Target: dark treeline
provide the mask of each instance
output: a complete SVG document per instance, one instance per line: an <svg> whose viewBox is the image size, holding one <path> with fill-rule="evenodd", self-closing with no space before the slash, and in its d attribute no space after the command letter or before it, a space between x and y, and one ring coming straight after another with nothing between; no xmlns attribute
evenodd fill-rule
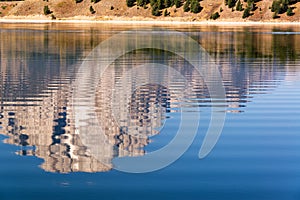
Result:
<svg viewBox="0 0 300 200"><path fill-rule="evenodd" d="M278 14L282 14L286 12L288 16L290 16L294 15L293 10L295 7L290 6L298 2L300 0L274 0L272 4L271 11L274 12L273 17L274 18L278 18Z"/></svg>
<svg viewBox="0 0 300 200"><path fill-rule="evenodd" d="M243 0L243 3L242 0L223 0L225 1L225 5L232 9L232 11L236 10L237 11L244 11L243 14L243 18L246 18L252 15L253 14L252 11L254 11L258 8L255 4L261 0ZM296 7L290 6L292 5L300 1L300 0L273 0L272 5L269 9L274 13L273 16L273 18L277 18L279 17L278 14L282 14L285 13L289 16L290 16L294 15L293 10Z"/></svg>
<svg viewBox="0 0 300 200"><path fill-rule="evenodd" d="M169 8L175 5L177 9L178 7L179 9L182 5L183 7L185 12L199 13L202 9L199 0L126 0L127 6L130 7L131 7L135 5L142 7L147 8L148 5L149 3L152 9L152 15L157 16L163 15L162 14L162 10L164 10L165 8L164 16L170 15L169 14L169 12L165 9Z"/></svg>

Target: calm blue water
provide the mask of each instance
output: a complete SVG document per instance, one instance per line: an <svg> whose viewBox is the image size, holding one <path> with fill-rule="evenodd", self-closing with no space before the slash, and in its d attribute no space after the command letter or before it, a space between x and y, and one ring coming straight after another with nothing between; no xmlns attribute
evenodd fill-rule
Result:
<svg viewBox="0 0 300 200"><path fill-rule="evenodd" d="M84 78L96 88L83 87L84 97L76 99L76 82L80 76L89 70L80 71L83 61L90 59L89 53L102 42L121 31L134 29L143 30L148 27L128 25L74 24L54 24L0 24L0 90L1 94L0 125L0 199L186 199L300 199L300 45L296 42L300 41L299 27L273 26L249 26L241 27L219 26L184 26L150 27L182 32L197 41L209 55L218 68L226 94L226 103L221 103L221 107L225 106L226 118L221 136L212 150L204 159L198 159L198 153L208 128L213 108L219 106L211 103L205 79L183 58L171 52L155 49L141 49L126 53L116 58L99 79L93 79L93 74ZM189 113L200 113L200 125L193 143L180 159L163 169L149 173L134 174L121 172L114 169L114 159L126 156L144 156L168 144L177 132L184 109L188 109ZM76 129L76 106L81 105L86 106L90 94L94 94L92 102L99 124L103 129L106 143L97 138L93 140L100 152L96 155L92 152ZM146 63L156 63L172 67L166 71L161 68L146 69L138 67ZM109 55L117 51L123 44L110 47ZM181 74L186 79L174 78L172 69ZM128 133L135 132L145 137L139 138ZM190 49L179 45L180 51L185 52ZM152 82L151 84L138 85L139 81ZM164 79L165 85L152 84ZM133 75L128 84L128 71ZM146 41L149 32L143 31ZM191 127L193 118L185 126ZM174 42L185 44L178 38ZM87 127L93 126L90 122L85 122ZM102 62L93 56L92 61Z"/></svg>

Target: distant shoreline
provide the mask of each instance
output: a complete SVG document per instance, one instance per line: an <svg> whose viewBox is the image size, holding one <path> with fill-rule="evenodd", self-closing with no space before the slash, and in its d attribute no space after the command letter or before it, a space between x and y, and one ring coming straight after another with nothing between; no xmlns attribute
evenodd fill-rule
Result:
<svg viewBox="0 0 300 200"><path fill-rule="evenodd" d="M101 0L96 3L90 0L76 0L45 0L41 1L31 0L23 1L0 1L0 23L102 23L111 24L160 25L164 26L189 25L209 25L228 26L269 25L287 25L296 26L300 25L300 2L295 3L291 15L287 15L287 11L280 14L276 14L270 9L273 1L257 1L254 9L245 17L241 11L247 7L247 3L242 0L243 4L243 8L239 11L226 5L224 0L205 0L201 1L201 11L194 13L190 11L185 11L183 5L176 7L175 5L165 8L159 9L159 16L154 16L152 12L152 8L150 4L143 7L135 5L131 6L127 5L126 0ZM218 13L218 17L214 17L215 21L212 19L213 15ZM45 13L45 8L49 11Z"/></svg>
<svg viewBox="0 0 300 200"><path fill-rule="evenodd" d="M183 18L178 18L162 20L156 20L152 18L139 19L131 18L124 18L120 17L116 18L112 17L101 18L99 19L83 17L82 20L79 16L72 18L57 19L53 20L48 18L42 17L37 17L4 17L0 18L0 23L96 23L119 24L129 24L144 25L148 24L155 25L225 25L223 26L230 25L240 25L244 26L251 25L296 25L300 26L300 21L295 22L281 21L224 21L218 21L220 20L215 21L211 20L195 21L189 21Z"/></svg>

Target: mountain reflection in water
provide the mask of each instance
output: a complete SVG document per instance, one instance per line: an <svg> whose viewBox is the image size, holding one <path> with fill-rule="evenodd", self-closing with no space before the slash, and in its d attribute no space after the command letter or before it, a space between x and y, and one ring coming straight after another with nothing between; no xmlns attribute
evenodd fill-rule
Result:
<svg viewBox="0 0 300 200"><path fill-rule="evenodd" d="M87 147L81 142L80 137L75 131L72 104L72 83L76 76L76 71L84 58L97 44L119 30L113 27L95 27L91 28L81 27L79 32L77 28L67 27L65 31L60 25L47 26L39 25L17 29L2 24L0 32L0 64L0 92L1 98L0 121L1 133L7 136L4 142L20 147L17 154L24 156L36 156L44 160L40 167L46 171L63 173L76 172L100 172L112 170L113 165L105 165L92 156ZM111 161L114 157L131 156L143 156L146 152L144 148L151 142L150 137L158 135L165 121L170 117L170 113L179 112L178 107L181 98L168 92L168 88L158 85L144 85L133 91L124 119L129 119L122 124L115 123L111 106L112 91L117 85L118 80L128 69L133 68L139 64L156 61L172 67L187 77L189 85L169 85L169 87L185 87L195 93L189 100L190 106L201 107L210 107L209 93L199 74L183 59L169 52L145 49L129 53L119 58L105 73L103 77L99 82L95 106L101 126L105 129L105 133L110 142L98 144L102 154ZM277 86L279 82L285 78L285 73L298 71L295 61L300 51L300 46L296 41L300 39L298 35L271 34L260 32L248 32L250 28L245 27L233 32L215 27L207 27L197 32L186 30L188 34L199 42L215 60L219 67L225 88L228 105L228 112L239 114L255 94L262 94L267 93ZM139 133L145 134L145 138L136 138L128 134L132 127L139 127ZM163 77L168 77L168 74L159 74Z"/></svg>

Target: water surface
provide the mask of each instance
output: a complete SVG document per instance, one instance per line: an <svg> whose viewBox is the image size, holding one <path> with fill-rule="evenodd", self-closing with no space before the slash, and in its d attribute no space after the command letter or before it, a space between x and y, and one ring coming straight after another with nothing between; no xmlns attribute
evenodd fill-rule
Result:
<svg viewBox="0 0 300 200"><path fill-rule="evenodd" d="M0 149L0 199L102 199L264 199L300 199L300 194L300 122L300 43L299 26L244 26L240 27L222 26L184 26L148 27L129 25L75 24L51 24L0 24L0 90L1 94L0 125L1 138ZM78 70L87 55L104 40L121 31L135 29L140 30L155 28L180 31L196 40L209 54L219 68L226 93L226 120L222 134L212 152L203 159L198 159L198 153L209 124L212 106L206 85L201 77L185 59L173 53L155 49L142 49L127 53L115 60L104 73L97 86L95 105L99 121L109 139L106 143L99 142L100 151L107 164L94 157L75 131L73 103L73 84L76 79ZM118 157L131 156L142 156L167 144L174 136L178 128L183 108L189 108L191 112L201 112L200 126L193 144L181 158L167 168L147 174L129 174L113 170L113 160ZM126 85L131 94L130 98L114 100L114 91L124 88L120 81L126 72L137 69L140 65L153 62L170 66L186 78L185 82L180 79L169 81L167 87L156 84L146 84L135 88ZM145 71L137 74L140 79L149 80L149 77L157 77L161 80L170 80L170 74L167 70ZM146 137L137 139L127 133L133 130ZM117 107L120 114L118 118L120 123L115 120L114 111ZM86 87L86 93L93 92ZM121 106L123 101L127 107Z"/></svg>

